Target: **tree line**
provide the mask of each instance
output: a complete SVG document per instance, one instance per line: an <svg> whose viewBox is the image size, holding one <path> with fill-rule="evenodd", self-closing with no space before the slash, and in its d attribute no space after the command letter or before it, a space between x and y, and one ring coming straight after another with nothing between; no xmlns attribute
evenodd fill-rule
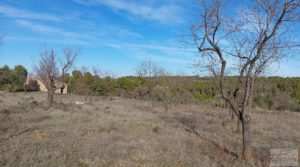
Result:
<svg viewBox="0 0 300 167"><path fill-rule="evenodd" d="M95 72L90 72L87 70L74 70L70 73L66 73L63 80L68 86L68 92L74 94L89 96L120 96L128 98L147 100L152 100L163 103L166 107L169 104L198 104L204 102L209 103L214 106L226 108L229 107L222 99L220 96L220 90L213 77L179 76L173 76L165 75L165 73L158 73L150 77L145 75L140 75L137 71L137 76L128 76L116 78L109 75L103 76ZM254 95L252 107L257 107L268 110L281 110L300 111L300 77L292 77L288 78L278 77L259 77L256 82L256 86L254 90ZM30 87L35 85L24 85L28 87L23 87L28 73L26 68L21 65L17 65L13 68L6 65L0 68L0 90L6 90L12 92L24 91L26 89L30 90ZM230 85L238 80L237 76L227 77L225 79L225 84ZM159 69L162 71L167 71L162 68Z"/></svg>

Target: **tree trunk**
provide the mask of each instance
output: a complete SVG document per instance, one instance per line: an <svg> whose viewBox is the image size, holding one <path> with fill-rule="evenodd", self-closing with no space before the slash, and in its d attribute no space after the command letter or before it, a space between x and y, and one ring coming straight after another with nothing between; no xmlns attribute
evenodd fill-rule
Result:
<svg viewBox="0 0 300 167"><path fill-rule="evenodd" d="M236 133L240 133L241 131L241 127L240 129L241 125L240 124L241 122L238 118L237 120L237 126L235 131Z"/></svg>
<svg viewBox="0 0 300 167"><path fill-rule="evenodd" d="M53 100L55 89L51 88L53 89L48 89L48 95L47 100L49 109L52 105L53 101Z"/></svg>
<svg viewBox="0 0 300 167"><path fill-rule="evenodd" d="M234 116L235 118L234 112L232 108L229 108L229 113L231 117L231 121L234 121Z"/></svg>
<svg viewBox="0 0 300 167"><path fill-rule="evenodd" d="M240 126L241 122L239 118L237 118L237 123L236 130L232 132L239 133L241 132L241 127L240 129L241 125ZM235 119L235 114L233 109L231 108L229 109L231 117L231 121L234 121Z"/></svg>
<svg viewBox="0 0 300 167"><path fill-rule="evenodd" d="M243 114L243 116L241 120L242 126L243 143L243 153L242 157L245 161L249 161L252 157L252 149L250 130L250 117L246 115Z"/></svg>

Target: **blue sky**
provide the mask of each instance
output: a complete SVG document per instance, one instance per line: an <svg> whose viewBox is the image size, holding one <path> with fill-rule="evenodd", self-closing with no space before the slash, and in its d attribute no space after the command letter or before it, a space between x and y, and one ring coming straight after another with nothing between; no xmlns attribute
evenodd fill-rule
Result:
<svg viewBox="0 0 300 167"><path fill-rule="evenodd" d="M79 68L85 66L89 68L96 67L108 71L112 71L116 76L129 75L135 75L135 69L141 60L147 57L165 68L172 73L181 72L192 76L196 70L191 67L197 55L194 48L190 47L185 47L182 42L182 35L189 34L190 26L194 21L198 11L193 0L149 0L145 1L135 0L40 0L1 0L0 5L0 31L7 33L4 40L4 44L0 48L0 66L7 64L11 66L18 64L22 64L31 70L32 60L33 57L38 57L39 53L44 47L56 49L61 55L61 49L65 47L82 48L82 55L76 60L76 67ZM274 75L293 76L300 76L300 72L299 68L300 60L297 56L280 64L280 68L276 68Z"/></svg>

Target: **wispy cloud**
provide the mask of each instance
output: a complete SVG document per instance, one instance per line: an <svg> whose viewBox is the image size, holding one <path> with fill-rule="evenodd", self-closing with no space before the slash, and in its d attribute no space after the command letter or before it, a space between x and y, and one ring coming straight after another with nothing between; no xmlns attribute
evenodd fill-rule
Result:
<svg viewBox="0 0 300 167"><path fill-rule="evenodd" d="M48 36L44 38L38 37L40 38L29 38L25 37L25 38L22 37L14 38L14 40L26 40L40 42L49 42L54 43L69 44L73 44L82 45L87 44L87 41L91 41L97 39L91 35L86 34L82 34L75 32L67 31L63 29L56 27L45 25L38 23L19 19L15 21L18 25L28 29L32 31L33 32L42 34Z"/></svg>
<svg viewBox="0 0 300 167"><path fill-rule="evenodd" d="M2 14L8 17L10 17L22 19L27 19L51 21L60 21L62 20L58 17L53 15L36 12L28 11L29 10L24 10L17 8L12 7L5 5L1 5L0 3L0 14Z"/></svg>
<svg viewBox="0 0 300 167"><path fill-rule="evenodd" d="M96 26L93 31L92 29L89 33L96 36L107 36L114 37L112 36L121 37L125 37L138 38L142 38L142 35L140 34L129 30L124 27L123 27L116 25L112 25L107 24L103 25Z"/></svg>
<svg viewBox="0 0 300 167"><path fill-rule="evenodd" d="M123 44L125 43L111 42L105 42L107 43L103 43L102 45L110 47L117 49L127 49L139 51L143 51L142 50L150 52L160 52L160 54L168 55L171 56L176 57L180 57L184 59L188 57L189 58L193 57L195 54L197 50L192 48L182 48L180 45L178 46L175 45L171 46L165 43L160 42L159 44L157 43L142 43L138 44L134 43L129 43Z"/></svg>
<svg viewBox="0 0 300 167"><path fill-rule="evenodd" d="M77 45L81 46L85 44L85 42L81 40L73 39L46 39L34 37L25 37L13 36L9 36L7 39L7 41L12 41L12 42L16 41L29 42L35 42L41 44L43 43L48 44L55 44L72 45Z"/></svg>
<svg viewBox="0 0 300 167"><path fill-rule="evenodd" d="M31 21L20 19L16 19L15 22L20 26L30 30L33 32L42 34L47 36L47 38L50 36L58 38L62 38L67 39L72 41L76 41L76 43L89 44L101 43L105 43L106 42L101 42L101 40L108 39L112 37L118 38L119 37L124 37L139 38L143 37L139 34L134 32L132 32L124 28L116 26L106 26L101 28L101 27L97 29L94 27L84 27L84 29L85 33L76 32L65 30L64 28L60 28L55 26L46 25L41 23Z"/></svg>
<svg viewBox="0 0 300 167"><path fill-rule="evenodd" d="M44 25L25 20L16 20L16 23L21 26L25 27L32 30L33 31L48 34L50 35L53 34L65 36L72 36L76 35L75 33L64 31L63 30L59 28L46 25Z"/></svg>
<svg viewBox="0 0 300 167"><path fill-rule="evenodd" d="M149 57L155 61L158 62L173 63L180 64L184 64L187 66L192 63L191 61L194 57L195 53L193 49L184 49L179 47L181 46L170 46L166 44L162 43L158 44L148 43L135 44L131 43L124 44L115 42L116 43L105 43L101 44L103 45L117 49L121 50L125 50L130 52L132 56L138 59L144 59L145 57Z"/></svg>
<svg viewBox="0 0 300 167"><path fill-rule="evenodd" d="M116 11L123 11L128 13L134 16L141 17L146 19L158 21L162 23L180 23L184 22L182 15L184 11L183 8L178 5L174 3L167 3L157 6L155 6L147 4L138 3L133 1L113 0L73 0L76 2L80 4L87 5L103 5L108 6Z"/></svg>
<svg viewBox="0 0 300 167"><path fill-rule="evenodd" d="M165 45L151 44L129 44L127 45L126 46L126 47L135 48L143 49L158 50L165 52L177 52L177 53L181 51L190 52L196 50L194 49L185 49L178 47Z"/></svg>

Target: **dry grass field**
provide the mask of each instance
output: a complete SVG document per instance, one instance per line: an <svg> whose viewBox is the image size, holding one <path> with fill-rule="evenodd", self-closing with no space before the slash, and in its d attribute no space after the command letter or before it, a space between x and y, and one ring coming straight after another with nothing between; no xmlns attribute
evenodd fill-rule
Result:
<svg viewBox="0 0 300 167"><path fill-rule="evenodd" d="M252 127L251 132L255 158L251 164L245 164L240 160L241 146L241 134L235 133L236 123L231 121L228 110L211 107L207 104L199 105L184 105L172 106L167 113L158 102L153 105L149 102L129 99L102 97L91 97L86 100L84 96L66 95L56 95L54 107L46 111L46 95L39 93L12 93L0 92L0 166L83 166L87 166L144 167L157 166L170 167L207 166L211 167L218 166L269 166L269 149L274 148L290 148L295 149L300 148L300 113L270 111L266 112L258 111L252 113ZM84 104L76 105L76 101L84 102Z"/></svg>

